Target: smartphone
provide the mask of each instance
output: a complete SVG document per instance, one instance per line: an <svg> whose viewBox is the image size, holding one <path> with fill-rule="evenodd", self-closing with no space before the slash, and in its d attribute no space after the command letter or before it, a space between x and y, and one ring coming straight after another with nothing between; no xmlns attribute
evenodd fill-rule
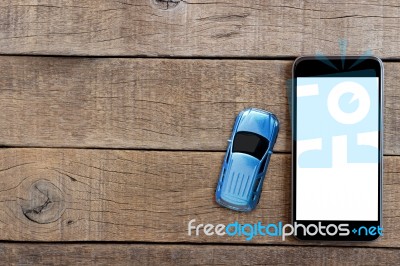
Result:
<svg viewBox="0 0 400 266"><path fill-rule="evenodd" d="M364 241L374 240L383 235L382 220L382 193L383 107L383 65L381 60L373 56L351 57L353 56L339 57L301 57L296 59L293 66L293 84L291 98L292 132L292 220L295 230L294 235L301 240Z"/></svg>

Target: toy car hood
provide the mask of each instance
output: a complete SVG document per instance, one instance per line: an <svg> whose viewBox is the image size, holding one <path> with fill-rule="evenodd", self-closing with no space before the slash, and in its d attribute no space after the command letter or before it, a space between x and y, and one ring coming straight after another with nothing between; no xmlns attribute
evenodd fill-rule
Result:
<svg viewBox="0 0 400 266"><path fill-rule="evenodd" d="M237 127L236 132L243 131L248 131L256 133L266 138L271 141L273 140L273 135L274 137L278 128L278 121L275 115L271 113L261 110L252 108L244 111L241 117ZM269 130L273 128L275 130Z"/></svg>

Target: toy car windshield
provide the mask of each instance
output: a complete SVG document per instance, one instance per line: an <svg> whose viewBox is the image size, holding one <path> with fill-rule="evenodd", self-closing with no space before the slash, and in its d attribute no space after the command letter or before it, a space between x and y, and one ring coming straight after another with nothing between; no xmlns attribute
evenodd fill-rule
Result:
<svg viewBox="0 0 400 266"><path fill-rule="evenodd" d="M261 160L268 148L269 142L267 139L257 134L249 132L237 132L235 138L233 142L233 153L237 153L236 152L248 154L260 160Z"/></svg>

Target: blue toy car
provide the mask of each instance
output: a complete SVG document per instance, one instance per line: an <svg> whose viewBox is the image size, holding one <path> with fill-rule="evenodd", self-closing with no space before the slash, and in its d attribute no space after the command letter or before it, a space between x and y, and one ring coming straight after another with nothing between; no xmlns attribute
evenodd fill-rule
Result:
<svg viewBox="0 0 400 266"><path fill-rule="evenodd" d="M216 199L217 203L225 207L238 211L250 211L254 209L258 203L262 188L263 183L274 145L276 141L279 129L279 122L275 115L266 111L253 108L244 110L237 116L227 150L224 160L219 180L216 191Z"/></svg>

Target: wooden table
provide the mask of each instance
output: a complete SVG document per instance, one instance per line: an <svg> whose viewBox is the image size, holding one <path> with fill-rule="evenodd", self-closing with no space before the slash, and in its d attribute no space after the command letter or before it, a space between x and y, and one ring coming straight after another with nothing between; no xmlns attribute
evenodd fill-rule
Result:
<svg viewBox="0 0 400 266"><path fill-rule="evenodd" d="M400 6L397 1L311 1L169 0L50 1L16 0L0 2L0 146L0 264L98 264L102 265L227 264L398 264L400 260L400 102L399 76L400 70ZM290 238L286 242L276 237L256 237L250 242L241 237L188 235L188 221L196 219L195 223L266 222L290 222L290 121L286 88L294 58L300 55L313 55L317 52L340 54L339 42L347 39L347 53L360 55L369 50L374 54L383 58L385 68L384 175L384 236L377 242L330 244L300 242ZM281 129L258 208L250 213L237 213L217 206L213 197L226 145L236 114L245 107L263 108L277 114L281 122Z"/></svg>

